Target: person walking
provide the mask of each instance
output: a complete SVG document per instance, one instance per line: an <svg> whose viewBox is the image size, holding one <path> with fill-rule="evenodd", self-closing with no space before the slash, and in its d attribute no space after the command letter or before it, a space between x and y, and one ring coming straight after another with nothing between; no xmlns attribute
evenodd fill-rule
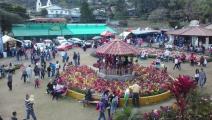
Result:
<svg viewBox="0 0 212 120"><path fill-rule="evenodd" d="M45 77L45 69L43 65L40 70L41 75L41 79L44 79Z"/></svg>
<svg viewBox="0 0 212 120"><path fill-rule="evenodd" d="M23 79L24 81L25 84L28 77L26 69L24 68L22 73L21 80Z"/></svg>
<svg viewBox="0 0 212 120"><path fill-rule="evenodd" d="M10 70L7 77L8 81L7 84L9 88L10 91L12 91L12 83L13 79L12 72Z"/></svg>
<svg viewBox="0 0 212 120"><path fill-rule="evenodd" d="M30 82L32 79L32 73L33 71L31 65L29 65L26 69L27 74L28 78L28 82Z"/></svg>
<svg viewBox="0 0 212 120"><path fill-rule="evenodd" d="M139 100L140 86L136 83L134 84L131 86L130 85L130 89L132 89L132 102L134 106L135 107L139 107Z"/></svg>
<svg viewBox="0 0 212 120"><path fill-rule="evenodd" d="M199 73L199 84L202 89L205 84L207 79L205 71L204 71L202 67L201 70Z"/></svg>
<svg viewBox="0 0 212 120"><path fill-rule="evenodd" d="M98 103L96 108L99 112L99 115L98 120L102 120L100 119L106 120L105 113L106 106L105 106L104 102L104 98L101 98L100 102Z"/></svg>
<svg viewBox="0 0 212 120"><path fill-rule="evenodd" d="M25 101L26 112L27 114L26 119L23 120L29 120L30 118L30 114L32 116L33 120L37 120L36 115L35 115L33 106L34 104L34 96L32 95L31 94L29 98L29 96L27 93Z"/></svg>
<svg viewBox="0 0 212 120"><path fill-rule="evenodd" d="M113 116L115 113L118 106L118 97L117 94L116 96L114 92L112 99L111 100L111 111L110 109L111 113L111 118L110 119L112 120Z"/></svg>
<svg viewBox="0 0 212 120"><path fill-rule="evenodd" d="M178 64L179 66L179 62L177 56L176 56L174 60L174 64L173 71L176 67L177 68L179 69Z"/></svg>
<svg viewBox="0 0 212 120"><path fill-rule="evenodd" d="M80 53L78 51L77 56L77 65L80 65Z"/></svg>

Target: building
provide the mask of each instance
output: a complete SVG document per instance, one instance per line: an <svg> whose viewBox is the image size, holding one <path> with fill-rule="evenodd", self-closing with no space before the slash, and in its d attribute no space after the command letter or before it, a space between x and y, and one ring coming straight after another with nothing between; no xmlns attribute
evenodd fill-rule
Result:
<svg viewBox="0 0 212 120"><path fill-rule="evenodd" d="M37 0L36 5L36 12L40 12L42 9L46 9L48 13L47 16L48 17L52 18L57 17L63 17L68 16L70 15L70 11L69 9L65 9L59 6L52 4L51 0L47 0L46 5L43 6L41 2L41 0Z"/></svg>
<svg viewBox="0 0 212 120"><path fill-rule="evenodd" d="M105 24L67 24L62 21L64 20L59 20L63 22L58 22L58 20L57 19L51 20L51 22L44 21L43 19L38 19L40 20L35 20L38 22L30 22L23 24L15 24L12 26L12 30L13 36L17 39L21 39L19 40L26 39L40 39L40 38L44 39L46 38L53 39L59 36L63 36L67 38L74 37L85 39L85 40L90 39L95 36L99 36L103 31L109 31L113 33L117 33L114 30Z"/></svg>

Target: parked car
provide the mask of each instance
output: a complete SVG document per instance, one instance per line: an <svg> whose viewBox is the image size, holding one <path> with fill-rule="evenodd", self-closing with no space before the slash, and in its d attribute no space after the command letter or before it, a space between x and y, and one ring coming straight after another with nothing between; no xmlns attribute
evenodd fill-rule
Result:
<svg viewBox="0 0 212 120"><path fill-rule="evenodd" d="M82 40L78 38L71 38L67 40L69 41L67 42L70 42L74 44L74 45L81 46L83 45L83 40Z"/></svg>
<svg viewBox="0 0 212 120"><path fill-rule="evenodd" d="M43 43L48 47L54 46L53 45L53 44L52 40L48 39L44 40Z"/></svg>
<svg viewBox="0 0 212 120"><path fill-rule="evenodd" d="M90 41L83 41L82 45L84 45L88 48L90 48L92 46L92 42Z"/></svg>
<svg viewBox="0 0 212 120"><path fill-rule="evenodd" d="M73 44L69 42L63 42L58 46L56 47L58 51L63 51L71 49L73 46Z"/></svg>

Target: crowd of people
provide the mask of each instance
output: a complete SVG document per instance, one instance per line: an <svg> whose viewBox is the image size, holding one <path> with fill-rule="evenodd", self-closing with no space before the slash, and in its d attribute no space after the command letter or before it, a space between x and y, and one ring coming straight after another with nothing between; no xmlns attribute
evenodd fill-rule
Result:
<svg viewBox="0 0 212 120"><path fill-rule="evenodd" d="M22 66L22 70L21 79L26 84L33 83L35 88L39 88L41 83L40 81L45 79L48 77L50 80L47 85L46 93L52 96L52 100L57 99L61 96L66 94L68 88L67 84L60 80L60 71L66 70L66 67L74 65L75 66L80 65L80 52L73 52L73 63L71 60L69 63L69 56L66 50L61 57L63 63L63 67L60 62L55 59L57 55L57 51L53 49L47 49L41 50L33 48L29 50L18 50L16 55L17 61L22 60L23 55L27 61L30 57L31 64L26 66ZM98 103L97 104L96 108L99 112L98 120L102 119L106 120L105 112L108 111L108 118L111 120L115 114L119 101L119 97L115 94L117 93L107 90L102 93L102 94ZM112 58L103 59L98 62L101 64L99 68L109 69L113 68L118 69L123 69L119 66L124 66L123 68L124 72L116 71L115 70L116 74L120 74L125 73L130 71L126 71L127 66L132 64L132 60L128 58L123 58L123 59L115 57L110 57ZM132 102L134 107L139 107L139 97L141 89L139 85L135 83L127 88L124 95L124 101L125 99L124 107L128 107L129 98L132 97ZM34 95L26 94L25 101L26 116L25 120L30 119L30 115L34 120L37 120L34 110ZM197 84L202 88L205 84L207 79L206 74L203 68L200 69L202 70L196 69L194 77ZM201 56L199 63L197 63L195 54L191 53L190 60L191 65L199 64L200 66L205 67L207 66L207 59L203 56ZM185 61L185 54L181 54L183 55L177 56L173 59L174 65L173 69L181 69L181 63ZM13 91L13 73L12 69L8 71L7 78L7 84L9 91ZM88 89L85 94L85 102L91 101L93 100L92 95L92 90ZM168 61L171 59L170 54L171 54L169 50L165 50L163 58ZM159 69L161 65L161 57L157 57L155 61L155 66ZM11 119L13 120L17 120L17 111L13 111ZM9 64L9 68L12 68L12 64ZM147 56L146 53L143 53L145 58ZM45 76L47 72L47 77ZM0 119L1 120L1 116Z"/></svg>

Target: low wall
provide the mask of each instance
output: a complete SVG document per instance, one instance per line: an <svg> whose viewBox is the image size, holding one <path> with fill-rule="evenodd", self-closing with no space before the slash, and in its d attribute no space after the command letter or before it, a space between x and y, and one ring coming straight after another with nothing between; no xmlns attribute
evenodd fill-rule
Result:
<svg viewBox="0 0 212 120"><path fill-rule="evenodd" d="M169 91L156 95L144 97L140 97L139 101L140 105L149 105L161 102L165 100L166 100L171 97L171 95L170 91ZM72 90L68 90L67 95L68 96L78 100L83 100L84 98L84 94L82 94ZM124 105L124 100L122 97L119 102L119 105L122 106ZM132 100L130 97L129 102L129 104L132 104ZM95 99L100 99L96 96L94 96Z"/></svg>

